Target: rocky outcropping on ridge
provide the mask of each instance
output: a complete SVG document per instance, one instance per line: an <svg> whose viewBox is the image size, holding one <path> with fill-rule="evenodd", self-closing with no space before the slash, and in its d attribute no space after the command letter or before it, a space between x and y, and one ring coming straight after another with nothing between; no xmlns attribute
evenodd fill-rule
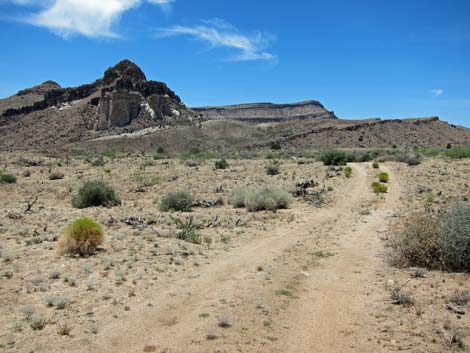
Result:
<svg viewBox="0 0 470 353"><path fill-rule="evenodd" d="M258 103L233 105L226 106L198 107L192 109L207 119L231 119L241 121L256 123L281 122L282 121L310 119L337 119L334 112L326 110L322 104L317 101L311 100L309 101L287 104Z"/></svg>

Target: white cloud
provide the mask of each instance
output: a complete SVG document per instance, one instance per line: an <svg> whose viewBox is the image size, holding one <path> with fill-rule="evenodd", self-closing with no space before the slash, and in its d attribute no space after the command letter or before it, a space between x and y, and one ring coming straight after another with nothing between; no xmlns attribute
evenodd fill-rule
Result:
<svg viewBox="0 0 470 353"><path fill-rule="evenodd" d="M435 97L438 97L442 95L444 92L444 90L442 89L432 89L428 91Z"/></svg>
<svg viewBox="0 0 470 353"><path fill-rule="evenodd" d="M263 50L270 45L274 39L272 35L266 34L258 31L251 35L247 35L241 34L237 28L225 21L220 19L212 19L214 20L203 21L203 25L191 27L179 25L160 30L158 36L163 37L185 35L206 42L210 45L210 49L221 47L235 49L238 53L230 57L229 60L234 61L272 60L277 60L276 56Z"/></svg>
<svg viewBox="0 0 470 353"><path fill-rule="evenodd" d="M62 36L67 37L74 34L78 34L90 37L120 37L117 33L113 32L112 28L126 11L139 6L145 1L143 0L62 0L44 1L40 2L33 0L12 0L13 3L20 5L43 4L40 11L32 14L23 19L24 21L37 26L45 27ZM174 0L144 0L149 3L163 7L169 6Z"/></svg>

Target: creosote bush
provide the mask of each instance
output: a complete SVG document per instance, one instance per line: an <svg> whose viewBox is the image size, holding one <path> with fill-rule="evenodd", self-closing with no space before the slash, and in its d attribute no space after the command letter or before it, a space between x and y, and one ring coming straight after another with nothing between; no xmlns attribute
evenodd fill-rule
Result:
<svg viewBox="0 0 470 353"><path fill-rule="evenodd" d="M105 183L100 181L89 181L84 184L79 190L77 194L73 197L72 202L73 207L82 209L84 208L101 206L110 207L122 204L121 203L113 188L109 186Z"/></svg>
<svg viewBox="0 0 470 353"><path fill-rule="evenodd" d="M248 189L240 189L233 192L231 196L230 203L237 208L245 207L248 211L252 212L266 210L287 209L292 202L292 196L287 192L274 187L258 187L260 188Z"/></svg>
<svg viewBox="0 0 470 353"><path fill-rule="evenodd" d="M4 174L1 170L0 173L0 184L5 183L5 184L9 184L16 183L17 178L15 176L8 174Z"/></svg>
<svg viewBox="0 0 470 353"><path fill-rule="evenodd" d="M170 211L175 211L190 212L192 209L193 199L192 195L188 192L184 191L178 191L176 192L168 193L162 200L160 204L160 210L165 212Z"/></svg>
<svg viewBox="0 0 470 353"><path fill-rule="evenodd" d="M379 181L385 183L387 183L389 180L389 174L385 172L382 172L378 174Z"/></svg>
<svg viewBox="0 0 470 353"><path fill-rule="evenodd" d="M352 174L353 171L351 167L347 167L345 168L344 169L344 173L345 177L349 178L353 175Z"/></svg>
<svg viewBox="0 0 470 353"><path fill-rule="evenodd" d="M372 165L373 168L375 169L379 169L379 163L375 161L374 161Z"/></svg>
<svg viewBox="0 0 470 353"><path fill-rule="evenodd" d="M372 187L375 193L378 194L382 193L386 193L388 190L387 186L378 182L374 182L373 184L372 182Z"/></svg>
<svg viewBox="0 0 470 353"><path fill-rule="evenodd" d="M86 256L93 254L98 246L102 244L104 239L104 234L101 225L87 218L79 218L69 225L61 236L58 243L58 250L59 254L77 255Z"/></svg>
<svg viewBox="0 0 470 353"><path fill-rule="evenodd" d="M215 168L219 170L223 170L228 168L229 167L229 163L224 159L223 158L221 159L216 161L215 164Z"/></svg>

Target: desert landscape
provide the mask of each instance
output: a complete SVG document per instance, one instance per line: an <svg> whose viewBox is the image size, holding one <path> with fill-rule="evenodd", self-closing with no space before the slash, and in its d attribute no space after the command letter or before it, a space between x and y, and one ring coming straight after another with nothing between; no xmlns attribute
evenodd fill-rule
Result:
<svg viewBox="0 0 470 353"><path fill-rule="evenodd" d="M0 64L0 137L0 353L381 353L402 352L419 353L470 352L470 134L468 76L470 6L464 1L398 1L390 2L299 1L288 4L269 1L218 2L173 0L28 1L0 0L0 43L5 54Z"/></svg>

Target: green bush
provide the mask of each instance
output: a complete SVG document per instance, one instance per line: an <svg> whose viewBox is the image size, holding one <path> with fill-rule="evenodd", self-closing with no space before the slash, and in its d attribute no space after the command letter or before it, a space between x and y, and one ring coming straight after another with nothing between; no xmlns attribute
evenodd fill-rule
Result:
<svg viewBox="0 0 470 353"><path fill-rule="evenodd" d="M345 152L336 150L329 150L321 153L319 157L319 160L323 162L325 166L326 165L329 166L334 165L338 166L345 165L347 162L347 156Z"/></svg>
<svg viewBox="0 0 470 353"><path fill-rule="evenodd" d="M441 267L440 255L441 257L441 238L439 230L439 221L427 216L421 215L419 216L414 216L406 224L403 230L396 236L389 240L388 245L390 249L390 259L393 265L401 267L419 267L435 269Z"/></svg>
<svg viewBox="0 0 470 353"><path fill-rule="evenodd" d="M233 206L238 208L242 207L246 207L247 210L251 212L266 210L287 209L292 202L292 197L289 193L274 187L258 187L260 188L248 189L239 189L233 193L230 202Z"/></svg>
<svg viewBox="0 0 470 353"><path fill-rule="evenodd" d="M444 152L444 155L451 158L455 159L459 159L470 158L470 145L459 145L457 146L453 146Z"/></svg>
<svg viewBox="0 0 470 353"><path fill-rule="evenodd" d="M375 169L379 169L379 163L375 161L374 161L372 165L373 168Z"/></svg>
<svg viewBox="0 0 470 353"><path fill-rule="evenodd" d="M389 174L385 172L382 172L378 174L379 181L385 183L387 183L389 180Z"/></svg>
<svg viewBox="0 0 470 353"><path fill-rule="evenodd" d="M352 172L353 172L352 168L348 166L349 167L344 168L344 173L345 177L350 178L352 176Z"/></svg>
<svg viewBox="0 0 470 353"><path fill-rule="evenodd" d="M215 164L215 168L218 169L222 169L222 170L227 168L229 167L229 163L224 159L223 158L221 159L216 161Z"/></svg>
<svg viewBox="0 0 470 353"><path fill-rule="evenodd" d="M171 210L175 211L190 212L192 209L193 199L192 195L188 192L184 191L176 191L178 192L173 192L166 195L162 200L160 206L160 210L166 212Z"/></svg>
<svg viewBox="0 0 470 353"><path fill-rule="evenodd" d="M280 168L279 163L274 162L267 165L265 169L266 169L267 176L268 175L272 175L270 176L277 175L280 173Z"/></svg>
<svg viewBox="0 0 470 353"><path fill-rule="evenodd" d="M378 182L374 182L373 184L372 182L372 187L375 193L378 194L382 193L386 193L388 189L387 186Z"/></svg>
<svg viewBox="0 0 470 353"><path fill-rule="evenodd" d="M4 174L4 173L0 171L0 184L4 183L9 184L11 184L16 183L17 179L15 176L8 174Z"/></svg>
<svg viewBox="0 0 470 353"><path fill-rule="evenodd" d="M176 235L178 239L179 239L197 244L199 244L202 242L201 235L197 231L198 227L191 216L188 220L183 220L177 217L170 217L180 231Z"/></svg>
<svg viewBox="0 0 470 353"><path fill-rule="evenodd" d="M470 203L464 203L462 202L457 204L442 216L440 224L441 225L442 241L442 260L446 269L450 270L470 272Z"/></svg>
<svg viewBox="0 0 470 353"><path fill-rule="evenodd" d="M121 202L114 190L114 189L103 182L99 181L89 181L84 184L79 190L77 194L73 197L72 202L73 207L82 209L83 208L102 206L109 207L119 205Z"/></svg>
<svg viewBox="0 0 470 353"><path fill-rule="evenodd" d="M79 218L68 226L60 238L58 244L58 250L61 255L65 254L87 256L93 254L98 246L102 244L104 239L104 234L101 225L87 218Z"/></svg>

